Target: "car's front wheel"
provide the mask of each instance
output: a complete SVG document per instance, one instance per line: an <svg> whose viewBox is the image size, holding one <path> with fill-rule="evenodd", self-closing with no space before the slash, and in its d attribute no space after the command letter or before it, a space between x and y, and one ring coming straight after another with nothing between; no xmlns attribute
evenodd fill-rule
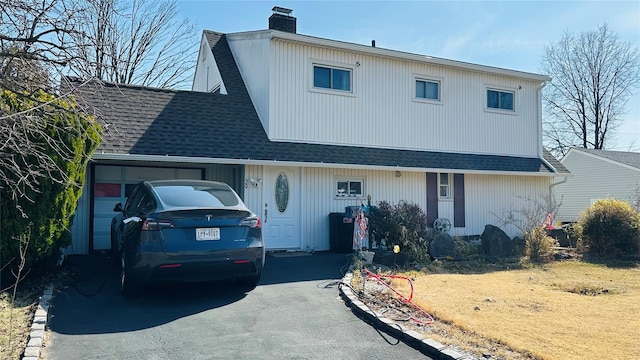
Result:
<svg viewBox="0 0 640 360"><path fill-rule="evenodd" d="M121 270L120 281L121 279L121 294L126 297L131 297L140 294L141 290L140 284L131 276L131 272L129 268L127 263L125 254L121 252L120 254Z"/></svg>

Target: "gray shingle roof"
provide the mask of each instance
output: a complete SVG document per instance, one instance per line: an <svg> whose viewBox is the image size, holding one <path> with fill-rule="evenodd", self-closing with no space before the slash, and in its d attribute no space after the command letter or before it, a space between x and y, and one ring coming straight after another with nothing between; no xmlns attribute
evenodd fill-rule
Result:
<svg viewBox="0 0 640 360"><path fill-rule="evenodd" d="M224 34L205 31L220 70L228 95L221 94L161 89L137 86L108 84L88 86L80 91L79 96L94 107L101 122L106 125L104 140L97 151L107 154L128 154L172 156L217 159L249 160L277 161L316 164L364 165L378 167L418 168L502 172L553 173L554 171L538 158L418 151L270 141L263 129L226 40ZM545 152L545 158L560 172L569 172L550 154Z"/></svg>
<svg viewBox="0 0 640 360"><path fill-rule="evenodd" d="M577 150L595 155L624 164L640 169L640 152L633 152L611 151L595 149L575 148Z"/></svg>

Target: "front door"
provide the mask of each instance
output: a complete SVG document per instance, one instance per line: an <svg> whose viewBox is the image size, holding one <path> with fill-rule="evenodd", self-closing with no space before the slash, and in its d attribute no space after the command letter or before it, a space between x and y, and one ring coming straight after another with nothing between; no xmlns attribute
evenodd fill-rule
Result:
<svg viewBox="0 0 640 360"><path fill-rule="evenodd" d="M300 235L300 187L299 168L277 167L273 167L265 166L263 176L263 192L264 206L262 214L263 226L263 236L266 248L270 250L301 249L302 247Z"/></svg>

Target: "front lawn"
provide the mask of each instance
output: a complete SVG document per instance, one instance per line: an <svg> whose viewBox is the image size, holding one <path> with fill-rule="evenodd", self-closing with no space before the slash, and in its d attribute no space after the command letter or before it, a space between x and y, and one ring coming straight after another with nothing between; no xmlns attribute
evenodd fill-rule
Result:
<svg viewBox="0 0 640 360"><path fill-rule="evenodd" d="M0 359L15 360L20 359L27 343L30 331L31 321L38 304L41 293L41 289L27 289L19 291L14 301L12 301L12 293L9 291L0 293Z"/></svg>
<svg viewBox="0 0 640 360"><path fill-rule="evenodd" d="M487 271L482 273L464 274L443 270L415 272L404 274L414 278L414 302L433 315L438 323L444 323L458 330L456 336L442 336L442 332L436 332L425 329L426 336L445 344L455 344L469 351L492 353L496 350L485 344L502 344L520 353L528 354L538 359L640 359L640 266L635 264L624 267L615 267L570 261L510 270ZM395 286L405 294L410 290L406 283L397 282Z"/></svg>

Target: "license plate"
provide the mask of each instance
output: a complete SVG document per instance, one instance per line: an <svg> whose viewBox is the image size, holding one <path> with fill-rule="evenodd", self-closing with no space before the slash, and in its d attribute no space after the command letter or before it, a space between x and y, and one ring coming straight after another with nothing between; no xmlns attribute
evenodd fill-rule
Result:
<svg viewBox="0 0 640 360"><path fill-rule="evenodd" d="M215 240L220 240L220 229L218 228L196 228L196 240L200 241Z"/></svg>

